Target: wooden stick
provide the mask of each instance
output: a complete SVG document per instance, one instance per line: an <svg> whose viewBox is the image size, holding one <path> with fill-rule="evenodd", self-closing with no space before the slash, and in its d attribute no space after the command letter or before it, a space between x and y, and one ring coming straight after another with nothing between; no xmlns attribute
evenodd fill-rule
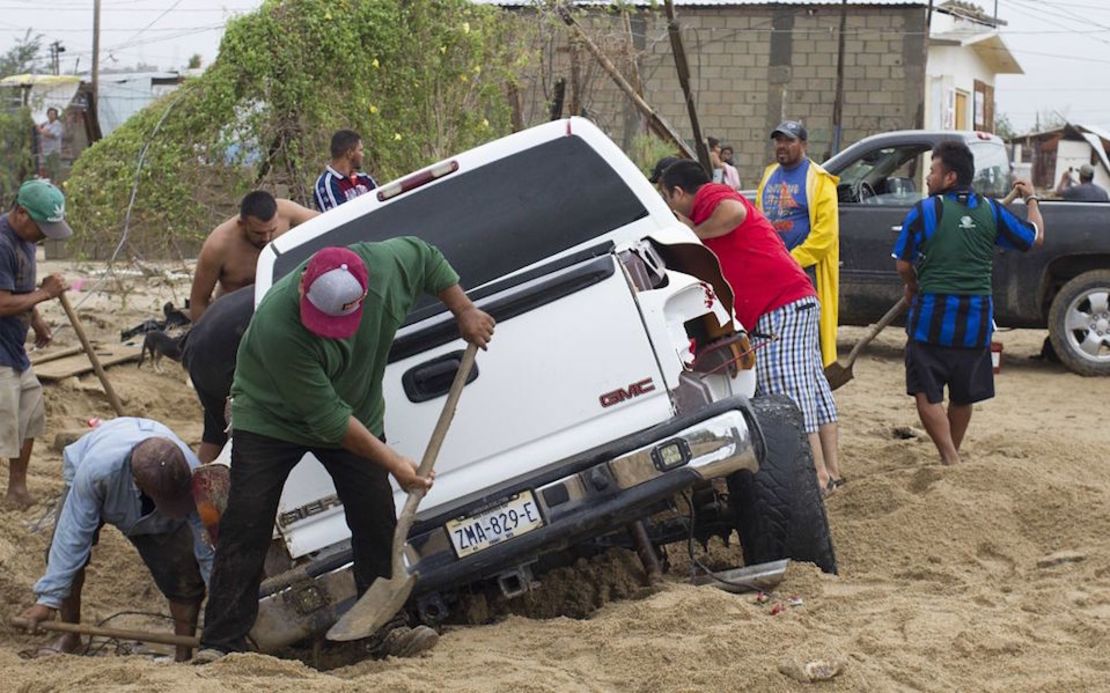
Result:
<svg viewBox="0 0 1110 693"><path fill-rule="evenodd" d="M704 169L712 176L713 170L706 141L703 137L690 83L690 76L685 49L675 11L673 0L665 0L665 9L668 20L668 31L680 84L683 92L699 161Z"/></svg>
<svg viewBox="0 0 1110 693"><path fill-rule="evenodd" d="M34 366L49 362L63 358L81 353L84 347L78 346L74 346L63 349L47 354L42 355L37 358L31 358L31 365Z"/></svg>
<svg viewBox="0 0 1110 693"><path fill-rule="evenodd" d="M585 33L566 7L560 6L557 10L561 18L582 42L598 63L632 102L648 119L650 125L657 135L672 142L688 158L697 160L697 156L668 122L640 97L611 61Z"/></svg>
<svg viewBox="0 0 1110 693"><path fill-rule="evenodd" d="M111 405L118 416L124 416L124 411L122 405L111 384L89 340L77 315L69 301L67 296L64 292L58 297L93 368L103 387Z"/></svg>
<svg viewBox="0 0 1110 693"><path fill-rule="evenodd" d="M195 648L199 646L199 638L165 633L154 633L70 623L55 621L45 621L38 624L38 629L48 631L114 638L120 640L150 642L162 644ZM31 623L26 619L16 617L11 619L10 623L14 626L31 630Z"/></svg>

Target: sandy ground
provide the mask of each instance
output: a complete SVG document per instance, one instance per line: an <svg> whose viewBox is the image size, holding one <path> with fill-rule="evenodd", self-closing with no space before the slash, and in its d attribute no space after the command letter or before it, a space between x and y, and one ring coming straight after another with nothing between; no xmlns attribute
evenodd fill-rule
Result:
<svg viewBox="0 0 1110 693"><path fill-rule="evenodd" d="M490 625L448 628L437 649L421 659L361 663L323 673L302 663L258 655L237 655L206 667L175 665L113 643L97 644L98 657L65 657L25 661L17 653L43 641L0 623L0 676L4 689L29 693L54 690L291 691L388 689L393 690L799 690L814 686L830 690L1110 690L1110 485L1107 462L1110 433L1104 421L1110 381L1083 379L1028 357L1038 352L1043 334L1035 331L1004 332L1005 361L996 399L977 409L965 447L966 465L942 468L928 439L898 437L894 429L919 426L909 399L902 394L901 333L891 329L855 364L856 380L840 391L843 469L850 482L827 501L842 574L824 577L811 566L794 566L770 603L671 580L657 590L642 590L621 580L578 587L564 575L549 585L566 603L602 605L587 618L509 616ZM8 616L29 604L50 530L52 501L60 489L60 457L48 445L56 431L81 427L90 416L110 417L110 408L92 376L47 387L49 436L36 447L30 484L39 501L29 511L0 510L0 592ZM105 529L85 586L86 621L126 627L167 628L157 617L119 612L165 612L165 606L135 553L117 531ZM109 371L128 411L162 420L193 444L200 438L199 410L178 366L166 362L161 373L127 364ZM80 308L90 330L106 339L158 311L165 300L181 300L186 287L181 278L161 277L107 284L114 292L95 295ZM842 671L829 682L800 683L799 666L821 660ZM608 565L581 568L603 582L630 562L610 556ZM772 605L796 595L803 603L772 616ZM46 315L56 325L65 321L59 307L47 306ZM1064 551L1072 559L1058 564L1043 559ZM863 332L845 328L841 338L849 344ZM58 343L76 343L71 330L62 330ZM118 292L137 283L144 289Z"/></svg>

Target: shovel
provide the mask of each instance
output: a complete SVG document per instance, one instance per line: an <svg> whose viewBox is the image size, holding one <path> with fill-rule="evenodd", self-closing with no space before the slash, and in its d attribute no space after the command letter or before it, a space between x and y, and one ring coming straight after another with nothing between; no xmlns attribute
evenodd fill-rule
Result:
<svg viewBox="0 0 1110 693"><path fill-rule="evenodd" d="M193 648L199 647L199 638L190 636L121 629L54 621L44 621L37 625L38 630L104 637L132 641L149 642ZM22 618L16 617L10 619L11 625L30 630L31 622Z"/></svg>
<svg viewBox="0 0 1110 693"><path fill-rule="evenodd" d="M124 410L121 402L107 377L94 349L85 332L82 324L64 291L58 297L63 309L81 344L83 350L86 354L94 370L104 389L110 404L118 417L124 417Z"/></svg>
<svg viewBox="0 0 1110 693"><path fill-rule="evenodd" d="M836 390L853 379L853 367L854 363L864 348L886 327L905 310L908 304L904 296L888 311L852 349L846 361L837 361L826 367L824 372L831 390Z"/></svg>
<svg viewBox="0 0 1110 693"><path fill-rule="evenodd" d="M404 561L404 547L419 504L426 492L423 487L410 492L396 526L393 541L391 577L387 579L382 577L377 578L366 593L326 633L327 639L334 641L348 641L366 638L386 624L405 604L417 580L417 575L407 571ZM455 412L458 400L473 367L477 346L470 344L466 350L417 472L418 476L426 476L431 472Z"/></svg>

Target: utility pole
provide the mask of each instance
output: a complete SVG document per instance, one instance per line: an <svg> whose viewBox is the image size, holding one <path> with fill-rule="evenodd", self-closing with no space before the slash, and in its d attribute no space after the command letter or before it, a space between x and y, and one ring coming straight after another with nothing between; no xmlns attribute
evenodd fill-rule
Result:
<svg viewBox="0 0 1110 693"><path fill-rule="evenodd" d="M53 75L60 75L60 54L66 50L60 41L56 40L49 45L51 65L51 70Z"/></svg>
<svg viewBox="0 0 1110 693"><path fill-rule="evenodd" d="M840 151L842 139L842 133L844 86L845 35L847 18L847 0L842 0L839 22L838 39L838 52L834 100L832 117L833 125L833 139L831 152L834 156Z"/></svg>
<svg viewBox="0 0 1110 693"><path fill-rule="evenodd" d="M98 117L98 100L100 29L100 22L101 0L94 0L93 35L91 77L91 89L89 115L93 141L98 141L102 137Z"/></svg>

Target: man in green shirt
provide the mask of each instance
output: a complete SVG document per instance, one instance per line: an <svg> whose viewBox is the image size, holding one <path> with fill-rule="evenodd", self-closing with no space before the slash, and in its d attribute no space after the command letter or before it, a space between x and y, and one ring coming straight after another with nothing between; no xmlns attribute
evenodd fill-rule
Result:
<svg viewBox="0 0 1110 693"><path fill-rule="evenodd" d="M417 476L415 463L384 444L382 380L394 335L420 294L436 294L456 317L462 338L485 349L494 332L494 319L473 305L458 284L458 275L436 248L414 237L319 250L306 264L275 283L258 306L240 345L232 391L233 440L230 490L226 512L222 517L198 662L211 661L229 652L247 650L247 635L257 615L259 585L281 493L289 473L305 453L312 452L331 475L351 529L355 583L360 596L377 577L389 577L392 536L396 521L389 474L406 490L430 487L434 478ZM368 648L375 655L410 656L434 646L438 634L424 626L409 628L401 615L374 636Z"/></svg>

